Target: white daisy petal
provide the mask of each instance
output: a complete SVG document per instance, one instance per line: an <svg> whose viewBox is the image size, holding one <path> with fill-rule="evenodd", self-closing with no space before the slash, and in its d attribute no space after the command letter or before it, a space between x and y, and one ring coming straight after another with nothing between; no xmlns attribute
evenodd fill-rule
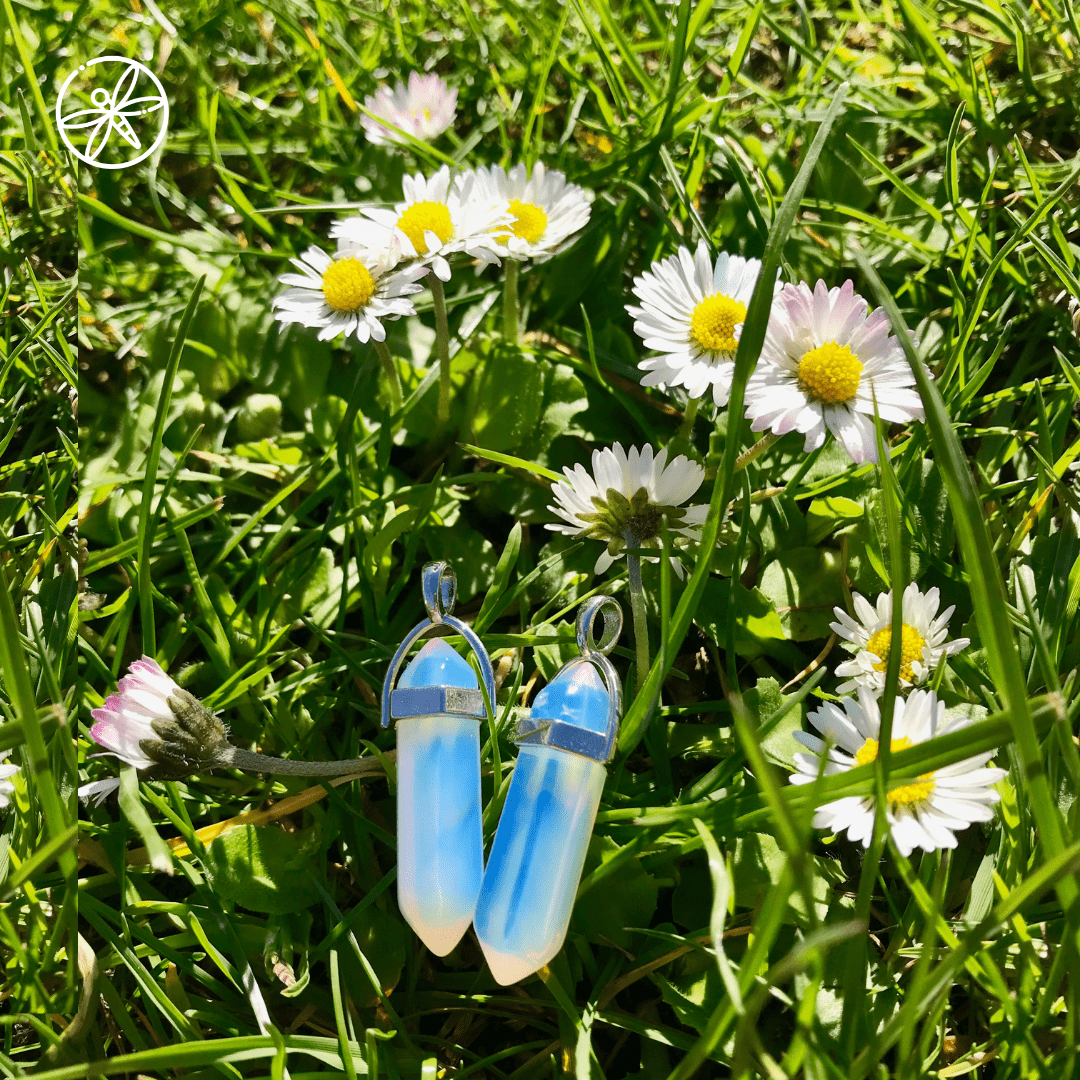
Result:
<svg viewBox="0 0 1080 1080"><path fill-rule="evenodd" d="M880 310L867 316L867 302L855 292L850 281L830 291L820 279L812 291L806 283L786 284L776 293L761 358L746 387L746 415L755 431L770 429L779 436L794 428L805 435L804 451L821 446L829 429L856 463L878 460L873 417L875 406L883 421L903 423L924 419L921 401L913 386L915 379L898 340L889 334L887 320ZM776 401L781 394L795 389L809 415L797 414L791 404L779 406Z"/></svg>
<svg viewBox="0 0 1080 1080"><path fill-rule="evenodd" d="M682 386L691 399L701 398L711 387L714 402L720 407L727 403L734 371L734 356L746 314L746 308L761 269L760 261L720 252L714 263L703 240L693 252L682 246L674 255L652 264L651 269L634 279L633 291L642 306L627 306L628 313L635 318L634 329L646 347L662 354L639 362L639 368L648 373L643 385Z"/></svg>
<svg viewBox="0 0 1080 1080"><path fill-rule="evenodd" d="M338 252L332 256L316 247L307 248L302 260L293 260L294 265L308 268L304 275L288 273L281 276L280 282L291 287L275 298L272 304L276 319L283 327L293 323L317 330L319 340L331 340L342 333L353 334L362 342L385 339L382 319L415 314L413 303L405 297L422 289L416 282L427 270L419 261L401 264L402 246L392 229L365 220L362 228L342 228Z"/></svg>
<svg viewBox="0 0 1080 1080"><path fill-rule="evenodd" d="M838 608L833 609L839 621L830 625L840 638L842 647L855 655L835 669L837 676L852 678L852 683L845 683L840 692L862 685L879 694L884 691L886 668L890 650L892 614L892 592L880 593L874 606L858 593L852 595L854 615L849 615ZM906 587L903 599L902 659L900 671L900 687L904 689L923 684L936 669L943 657L954 655L971 644L967 638L948 640L947 616L953 614L951 607L941 615L937 615L940 598L936 587L923 594L913 581Z"/></svg>
<svg viewBox="0 0 1080 1080"><path fill-rule="evenodd" d="M364 100L365 110L373 115L362 115L360 121L369 142L376 144L391 142L408 143L395 127L421 140L432 141L453 124L456 112L457 92L436 74L421 75L412 71L407 85L399 81L392 91L385 86Z"/></svg>
<svg viewBox="0 0 1080 1080"><path fill-rule="evenodd" d="M565 478L552 484L553 504L547 508L571 527L552 522L547 527L552 530L615 544L617 555L605 550L596 563L597 574L609 568L624 548L659 547L660 522L666 518L674 536L696 541L708 511L708 506L684 506L685 502L695 494L704 479L704 469L681 454L669 463L665 449L655 455L651 445L626 451L618 442L610 447L593 450L591 474L582 464L563 469ZM672 569L681 578L683 570L677 558L672 556ZM605 516L596 521L598 512Z"/></svg>
<svg viewBox="0 0 1080 1080"><path fill-rule="evenodd" d="M905 783L892 785L887 795L886 820L899 852L908 857L917 847L927 851L957 847L956 833L975 823L992 820L998 795L993 786L1005 776L1004 770L984 767L989 755L983 753ZM877 759L880 722L877 700L869 687L859 686L859 699L845 698L838 703L826 703L808 718L833 743L841 743L854 757L830 748L823 771L832 775ZM914 690L907 700L896 698L891 745L894 752L926 741L943 730L944 705L932 691ZM813 818L813 827L846 834L851 841L869 846L873 828L875 799L871 797L846 797L818 807ZM795 754L796 771L789 777L791 783L803 785L812 782L818 775L828 744L802 731L794 733L796 740L810 751ZM968 719L948 724L948 731L968 726ZM920 613L925 617L931 605ZM938 606L934 596L932 610Z"/></svg>

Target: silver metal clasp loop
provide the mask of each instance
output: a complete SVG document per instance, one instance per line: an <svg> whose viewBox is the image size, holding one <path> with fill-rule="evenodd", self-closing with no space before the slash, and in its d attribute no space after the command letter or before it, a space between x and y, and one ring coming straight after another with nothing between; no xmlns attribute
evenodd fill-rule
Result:
<svg viewBox="0 0 1080 1080"><path fill-rule="evenodd" d="M447 713L481 718L487 715L481 690L450 686L437 686L394 689L398 675L412 645L421 638L457 634L463 637L476 657L488 699L494 709L496 692L494 674L490 659L480 639L469 626L451 614L456 598L456 573L447 562L426 563L422 571L422 594L429 618L416 625L405 637L391 660L383 686L381 709L381 726L388 727L392 719Z"/></svg>
<svg viewBox="0 0 1080 1080"><path fill-rule="evenodd" d="M593 665L599 673L609 697L607 722L603 734L564 721L545 718L532 718L532 709L518 720L516 741L520 744L553 746L605 764L613 757L622 709L622 688L618 674L607 655L616 644L623 625L623 611L617 600L609 596L595 596L585 601L579 609L576 621L576 641L581 655L569 661L556 675L555 680L575 666L585 663ZM596 638L597 618L602 618L600 639Z"/></svg>

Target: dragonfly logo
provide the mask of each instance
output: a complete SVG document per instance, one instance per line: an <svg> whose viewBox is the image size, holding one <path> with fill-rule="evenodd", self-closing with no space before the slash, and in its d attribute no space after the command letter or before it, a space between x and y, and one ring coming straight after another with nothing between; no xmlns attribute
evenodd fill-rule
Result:
<svg viewBox="0 0 1080 1080"><path fill-rule="evenodd" d="M55 115L58 131L64 143L81 161L98 168L119 169L134 165L151 155L162 143L167 133L169 109L163 85L149 69L137 61L119 56L104 56L82 65L67 77L57 99ZM67 101L73 80L81 76L93 87L89 94L90 107L71 107L84 105L86 90L77 91L82 101ZM72 135L82 143L81 147L73 144Z"/></svg>

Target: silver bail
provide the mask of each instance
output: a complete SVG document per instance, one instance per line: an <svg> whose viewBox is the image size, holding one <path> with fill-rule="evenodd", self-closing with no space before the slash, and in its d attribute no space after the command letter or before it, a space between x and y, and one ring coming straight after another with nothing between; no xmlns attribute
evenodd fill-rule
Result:
<svg viewBox="0 0 1080 1080"><path fill-rule="evenodd" d="M520 744L552 746L603 763L608 762L614 754L622 708L622 688L618 675L607 655L617 642L623 625L623 611L617 600L609 596L594 596L584 602L579 609L576 621L576 640L580 656L571 660L561 668L549 686L567 671L583 663L591 664L598 672L609 698L608 713L604 732L598 732L562 720L539 717L534 719L531 709L518 720L516 741ZM596 636L597 618L602 618L600 638Z"/></svg>
<svg viewBox="0 0 1080 1080"><path fill-rule="evenodd" d="M448 713L481 718L487 715L481 690L450 686L435 686L394 688L398 675L412 645L422 637L455 634L462 636L476 657L488 698L494 708L496 693L494 675L490 659L480 639L470 627L451 614L456 600L456 574L448 563L441 561L424 564L421 577L423 599L429 617L415 626L405 637L391 660L383 686L381 716L381 727L388 727L392 719Z"/></svg>

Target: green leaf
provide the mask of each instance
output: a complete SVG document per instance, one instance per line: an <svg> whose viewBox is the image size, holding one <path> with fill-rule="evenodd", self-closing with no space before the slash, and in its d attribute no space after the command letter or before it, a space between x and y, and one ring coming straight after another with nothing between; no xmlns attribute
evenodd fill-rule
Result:
<svg viewBox="0 0 1080 1080"><path fill-rule="evenodd" d="M290 834L274 826L261 827L243 824L214 839L207 847L208 869L215 892L223 898L252 911L280 914L299 911L318 902L320 894L315 878L322 873L318 867L319 835L317 826Z"/></svg>
<svg viewBox="0 0 1080 1080"><path fill-rule="evenodd" d="M589 889L576 903L571 925L573 930L584 935L591 941L601 943L608 941L625 948L631 947L633 938L629 928L644 928L650 926L658 899L658 884L655 878L645 870L637 858L626 858L597 888ZM590 844L583 873L583 879L600 866L618 855L621 849L609 836L594 836Z"/></svg>
<svg viewBox="0 0 1080 1080"><path fill-rule="evenodd" d="M843 570L840 555L830 549L806 547L783 552L767 566L761 576L759 586L761 592L774 607L782 627L784 636L793 641L815 640L828 637L830 633L829 624L834 620L833 607L844 605L842 582Z"/></svg>
<svg viewBox="0 0 1080 1080"><path fill-rule="evenodd" d="M389 994L397 985L405 964L411 934L405 927L400 917L370 904L355 920L350 920L350 926L360 948L372 967L385 994ZM374 1008L380 1001L352 950L341 947L340 959L343 972L347 977L347 992L359 1008Z"/></svg>
<svg viewBox="0 0 1080 1080"><path fill-rule="evenodd" d="M806 543L811 546L816 545L840 528L862 518L864 511L861 504L849 498L837 496L817 498L812 501L807 511L806 518L807 524Z"/></svg>

